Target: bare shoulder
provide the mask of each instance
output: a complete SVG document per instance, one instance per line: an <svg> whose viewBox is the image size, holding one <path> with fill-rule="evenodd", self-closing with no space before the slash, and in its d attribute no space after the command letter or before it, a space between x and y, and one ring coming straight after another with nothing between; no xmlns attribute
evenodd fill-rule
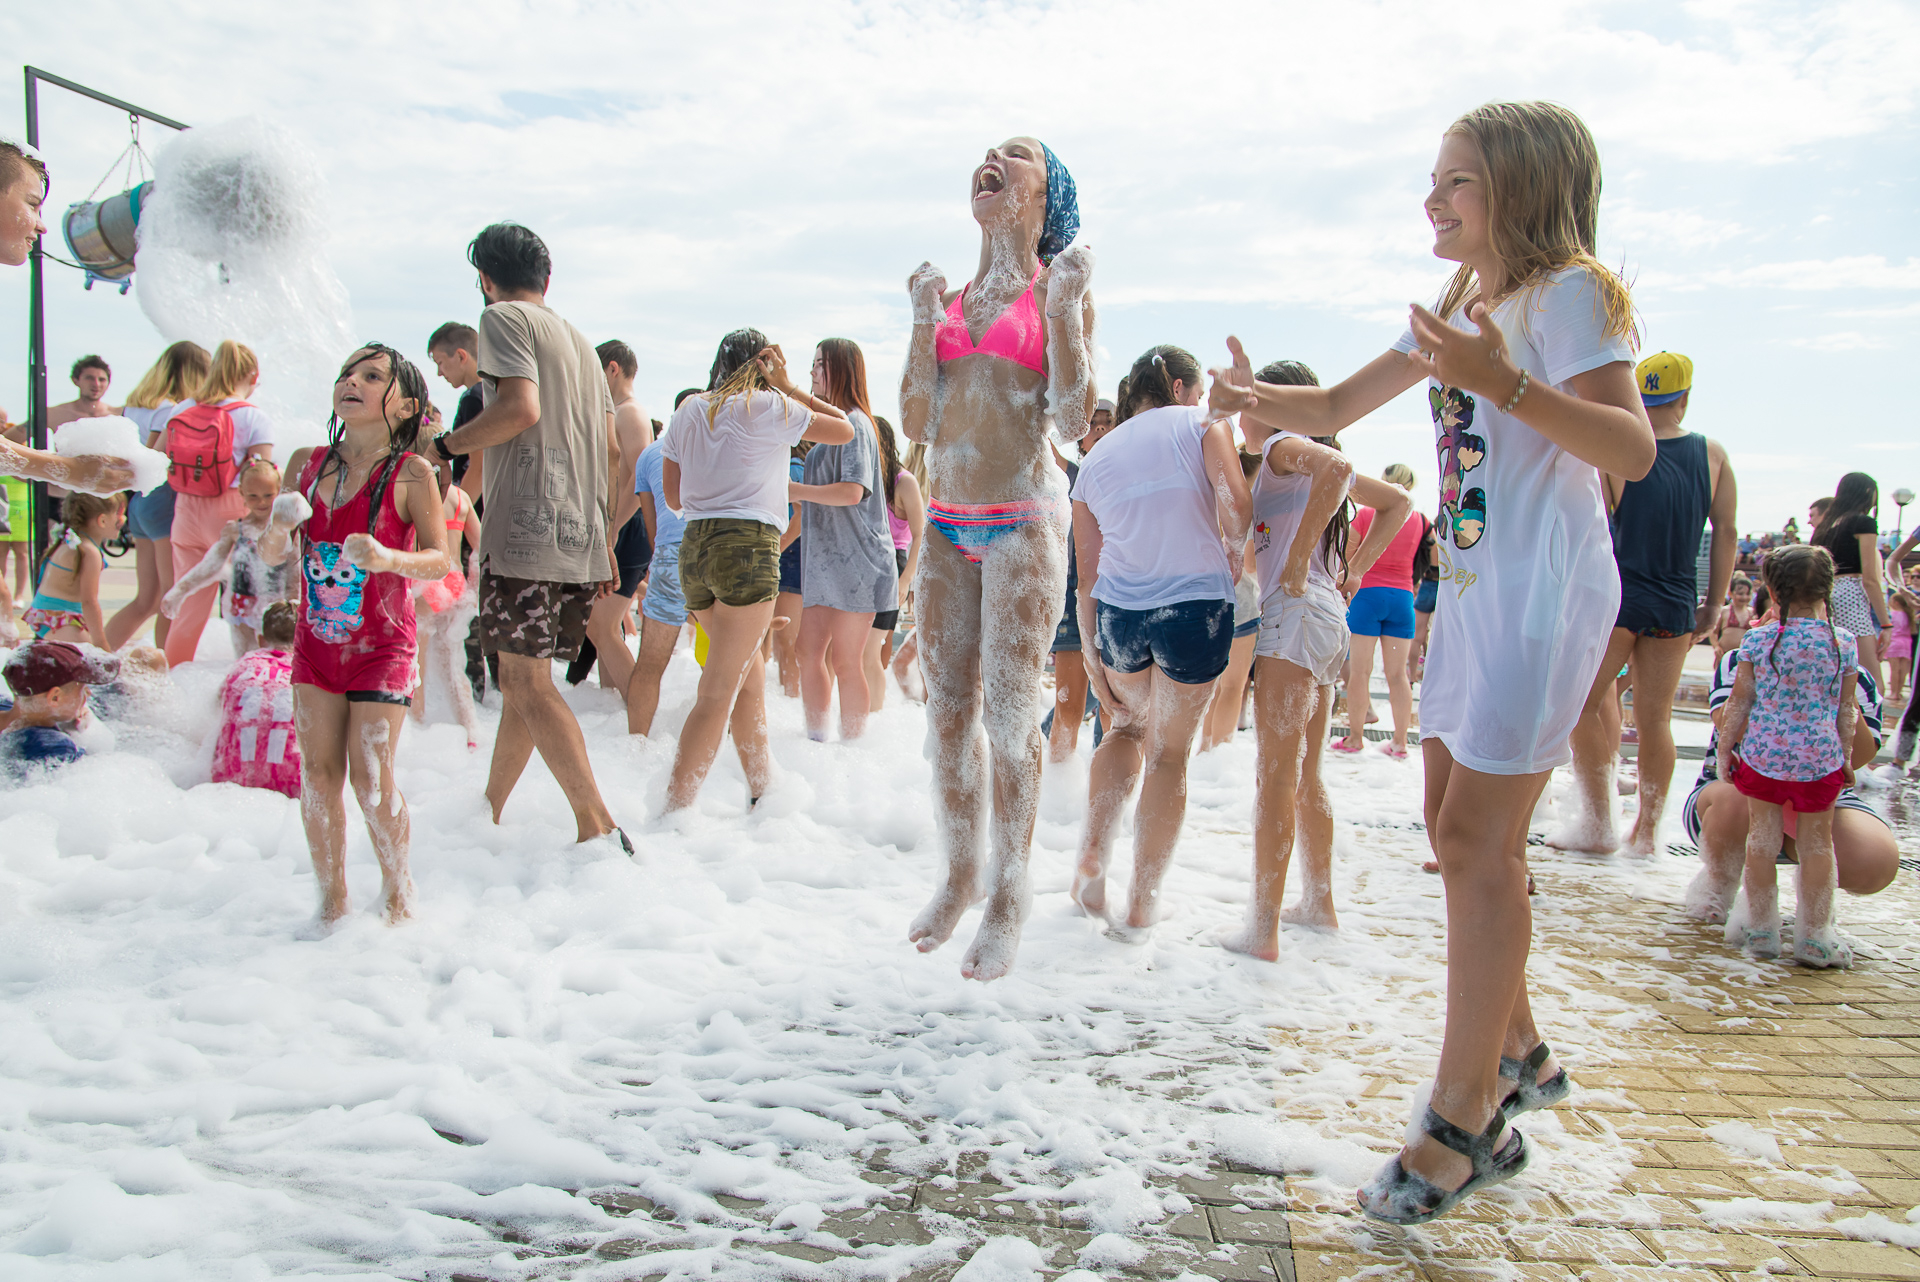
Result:
<svg viewBox="0 0 1920 1282"><path fill-rule="evenodd" d="M299 478L314 454L315 447L302 447L292 452L283 475L283 492L296 489L299 483Z"/></svg>
<svg viewBox="0 0 1920 1282"><path fill-rule="evenodd" d="M399 471L401 480L410 483L432 482L437 485L437 479L433 470L424 457L410 452L403 460Z"/></svg>

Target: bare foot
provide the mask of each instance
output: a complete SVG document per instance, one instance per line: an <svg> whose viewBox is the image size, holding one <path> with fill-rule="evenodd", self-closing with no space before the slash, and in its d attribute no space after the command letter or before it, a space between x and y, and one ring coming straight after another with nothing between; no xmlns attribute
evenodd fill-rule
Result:
<svg viewBox="0 0 1920 1282"><path fill-rule="evenodd" d="M909 928L909 938L921 952L930 952L947 942L960 918L977 897L972 881L958 888L950 878L915 918Z"/></svg>
<svg viewBox="0 0 1920 1282"><path fill-rule="evenodd" d="M1283 909L1279 917L1282 923L1329 931L1338 931L1337 915L1331 900L1310 903L1303 899L1290 908Z"/></svg>
<svg viewBox="0 0 1920 1282"><path fill-rule="evenodd" d="M350 904L346 894L336 897L323 895L319 910L310 922L295 933L297 938L309 941L323 939L332 933L350 912Z"/></svg>
<svg viewBox="0 0 1920 1282"><path fill-rule="evenodd" d="M1440 866L1437 860L1429 859L1422 863L1421 867L1423 872L1431 874L1438 874L1440 871Z"/></svg>
<svg viewBox="0 0 1920 1282"><path fill-rule="evenodd" d="M412 919L414 891L410 878L407 885L399 891L390 893L386 897L383 916L386 924L390 926L396 926L404 924Z"/></svg>
<svg viewBox="0 0 1920 1282"><path fill-rule="evenodd" d="M990 902L974 940L962 960L961 973L963 977L987 982L1003 977L1011 971L1017 952L1025 905L1016 901L1009 902L997 898Z"/></svg>
<svg viewBox="0 0 1920 1282"><path fill-rule="evenodd" d="M1250 927L1220 936L1217 942L1225 949L1270 962L1278 962L1277 931L1259 932Z"/></svg>
<svg viewBox="0 0 1920 1282"><path fill-rule="evenodd" d="M1125 923L1114 923L1102 932L1104 937L1115 942L1136 946L1148 942L1153 933L1152 925L1138 926Z"/></svg>
<svg viewBox="0 0 1920 1282"><path fill-rule="evenodd" d="M1070 892L1071 900L1088 916L1105 920L1107 916L1107 905L1106 882L1104 870L1096 874L1089 874L1076 867Z"/></svg>
<svg viewBox="0 0 1920 1282"><path fill-rule="evenodd" d="M1711 924L1723 924L1727 921L1729 909L1739 888L1738 869L1736 864L1733 876L1716 878L1711 867L1703 867L1687 888L1683 905L1684 915L1693 920Z"/></svg>
<svg viewBox="0 0 1920 1282"><path fill-rule="evenodd" d="M1545 845L1558 849L1587 853L1610 854L1619 849L1619 838L1610 820L1590 816L1568 820L1549 830L1545 838Z"/></svg>

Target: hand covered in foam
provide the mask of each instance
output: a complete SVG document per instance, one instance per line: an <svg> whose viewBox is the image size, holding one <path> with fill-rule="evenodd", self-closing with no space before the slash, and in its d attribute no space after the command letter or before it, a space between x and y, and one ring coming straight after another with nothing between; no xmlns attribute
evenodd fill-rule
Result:
<svg viewBox="0 0 1920 1282"><path fill-rule="evenodd" d="M170 620L176 616L188 593L177 586L164 595L159 605L159 611L162 616Z"/></svg>
<svg viewBox="0 0 1920 1282"><path fill-rule="evenodd" d="M1046 271L1046 309L1049 315L1058 316L1079 305L1087 291L1095 261L1094 253L1085 245L1075 245L1060 254Z"/></svg>
<svg viewBox="0 0 1920 1282"><path fill-rule="evenodd" d="M947 283L943 273L929 262L924 262L909 276L908 291L913 304L913 323L918 324L938 324L944 312L942 301Z"/></svg>
<svg viewBox="0 0 1920 1282"><path fill-rule="evenodd" d="M370 574L394 571L393 552L367 533L355 533L347 536L342 545L343 554L349 562Z"/></svg>
<svg viewBox="0 0 1920 1282"><path fill-rule="evenodd" d="M285 492L275 498L270 516L270 524L289 530L301 524L312 516L312 508L303 495L296 492Z"/></svg>

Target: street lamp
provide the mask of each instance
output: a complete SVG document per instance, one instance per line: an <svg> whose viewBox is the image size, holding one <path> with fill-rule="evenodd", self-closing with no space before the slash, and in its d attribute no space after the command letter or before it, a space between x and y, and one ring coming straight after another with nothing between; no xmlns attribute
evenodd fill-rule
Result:
<svg viewBox="0 0 1920 1282"><path fill-rule="evenodd" d="M1901 540L1904 515L1904 507L1914 501L1915 493L1911 488L1902 487L1893 491L1891 496L1898 509L1896 529L1894 537L1896 544Z"/></svg>

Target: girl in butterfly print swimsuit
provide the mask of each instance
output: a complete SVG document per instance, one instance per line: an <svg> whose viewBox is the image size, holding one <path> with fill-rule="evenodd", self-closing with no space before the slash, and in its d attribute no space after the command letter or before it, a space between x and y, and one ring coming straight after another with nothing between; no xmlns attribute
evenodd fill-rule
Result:
<svg viewBox="0 0 1920 1282"><path fill-rule="evenodd" d="M287 490L275 501L273 525L259 543L262 559L275 564L285 553L288 528L303 522L302 587L292 672L297 735L303 765L301 812L321 893L317 929L327 931L348 913L343 788L350 780L382 870L384 917L392 925L410 918L413 887L409 869L410 817L393 775L393 760L414 683L416 631L409 581L442 581L454 567L435 473L414 449L428 402L424 378L413 364L392 350L378 345L359 349L346 361L335 384L329 442L325 447L295 451L286 471Z"/></svg>
<svg viewBox="0 0 1920 1282"><path fill-rule="evenodd" d="M1072 180L1050 151L1035 139L1020 136L993 148L973 174L970 205L982 235L977 273L959 293L947 292L941 272L925 263L909 279L915 321L900 398L905 436L928 446L928 525L915 591L935 771L937 819L948 862L944 882L908 931L923 952L947 941L969 904L984 893L988 901L980 929L961 963L962 975L985 980L1003 976L1012 966L1029 897L1027 865L1039 789L1041 674L1065 591L1067 529L1064 478L1050 456L1047 413L1067 441L1084 436L1095 403L1089 342L1094 309L1086 290L1093 260L1084 248L1067 249L1079 225ZM992 863L982 870L983 808L990 795Z"/></svg>

